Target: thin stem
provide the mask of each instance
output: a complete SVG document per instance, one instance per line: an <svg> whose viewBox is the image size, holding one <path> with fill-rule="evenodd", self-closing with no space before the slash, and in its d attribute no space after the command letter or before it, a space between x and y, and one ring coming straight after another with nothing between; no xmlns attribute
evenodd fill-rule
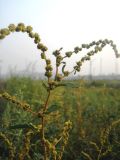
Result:
<svg viewBox="0 0 120 160"><path fill-rule="evenodd" d="M47 150L45 142L45 119L44 114L41 118L42 122L42 137L44 152L44 160L48 160L47 155ZM49 89L48 94L43 110L43 114L47 109L48 103L50 96L51 93ZM49 82L49 77L48 79L48 84Z"/></svg>
<svg viewBox="0 0 120 160"><path fill-rule="evenodd" d="M63 59L67 58L67 56L64 56Z"/></svg>
<svg viewBox="0 0 120 160"><path fill-rule="evenodd" d="M98 160L100 160L101 153L102 151L103 145L102 145L99 152L97 159Z"/></svg>
<svg viewBox="0 0 120 160"><path fill-rule="evenodd" d="M55 74L55 80L56 80L58 74L58 67L57 64L56 64L56 74ZM57 60L56 60L57 61ZM56 63L57 63L57 62Z"/></svg>
<svg viewBox="0 0 120 160"><path fill-rule="evenodd" d="M44 107L43 111L44 113L47 109L48 103L50 96L51 93L49 89L48 94Z"/></svg>
<svg viewBox="0 0 120 160"><path fill-rule="evenodd" d="M61 140L62 140L63 136L61 136L54 145L56 146Z"/></svg>
<svg viewBox="0 0 120 160"><path fill-rule="evenodd" d="M58 73L58 66L56 66L56 77Z"/></svg>
<svg viewBox="0 0 120 160"><path fill-rule="evenodd" d="M44 151L44 160L48 160L47 159L46 147L45 142L45 134L44 130L45 126L44 121L44 117L42 117L42 139Z"/></svg>

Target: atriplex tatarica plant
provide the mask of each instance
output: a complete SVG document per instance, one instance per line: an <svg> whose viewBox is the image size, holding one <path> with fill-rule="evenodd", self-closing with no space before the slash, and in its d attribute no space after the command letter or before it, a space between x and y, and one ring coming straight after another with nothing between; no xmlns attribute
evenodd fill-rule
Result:
<svg viewBox="0 0 120 160"><path fill-rule="evenodd" d="M24 145L22 150L18 154L18 160L22 160L26 157L30 158L29 152L31 139L33 135L38 134L42 144L43 155L43 159L46 160L50 159L57 160L61 160L66 146L68 141L69 136L69 132L72 127L72 124L70 120L66 122L65 122L63 130L59 137L54 139L52 142L47 138L46 139L46 134L45 130L46 124L47 123L46 118L50 113L49 111L50 109L48 105L49 99L51 95L52 90L53 90L58 87L65 85L66 84L62 82L63 79L73 73L75 74L80 71L81 67L85 61L89 61L93 55L102 51L102 50L106 45L110 45L114 51L117 58L120 57L120 55L117 50L116 46L113 42L112 40L107 40L109 39L94 41L88 44L83 44L79 47L75 47L73 51L67 51L69 52L65 52L64 56L61 52L62 48L59 49L54 51L53 54L55 56L56 60L56 64L55 68L56 72L54 78L53 75L53 67L51 63L51 60L47 58L47 54L46 53L48 49L45 45L41 43L41 40L39 34L33 32L33 28L30 26L25 26L22 22L17 25L11 24L6 28L0 30L0 40L4 39L5 38L12 33L16 32L20 32L27 33L29 37L33 39L37 47L40 52L41 58L42 59L44 60L46 65L45 70L45 75L47 78L47 83L43 83L43 85L46 90L48 94L45 101L44 105L40 108L39 112L35 112L31 107L30 105L24 102L19 101L15 96L12 96L5 92L6 93L0 93L0 98L3 98L14 103L18 106L25 111L29 112L34 116L39 119L40 119L40 123L39 125L35 125L31 123L27 126L25 131L26 131L24 135ZM66 64L65 59L69 58L75 54L81 53L80 52L84 49L85 49L89 50L86 55L76 62L76 64L71 71L66 70ZM16 154L15 152L15 148L12 143L6 136L4 133L0 133L0 140L7 144L9 151L9 160L13 160ZM57 148L58 144L59 146L59 151ZM61 72L60 68L61 66L62 70Z"/></svg>

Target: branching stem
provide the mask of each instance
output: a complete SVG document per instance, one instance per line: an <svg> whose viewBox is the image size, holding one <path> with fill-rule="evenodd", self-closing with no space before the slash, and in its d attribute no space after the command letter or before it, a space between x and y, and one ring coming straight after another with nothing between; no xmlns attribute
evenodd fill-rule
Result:
<svg viewBox="0 0 120 160"><path fill-rule="evenodd" d="M43 116L41 117L42 123L42 137L44 152L44 160L48 160L47 155L47 150L45 142L45 121L44 112L46 112L48 104L49 99L51 94L50 89L48 92L48 96L47 96L43 110ZM49 84L49 80L48 78L48 82Z"/></svg>

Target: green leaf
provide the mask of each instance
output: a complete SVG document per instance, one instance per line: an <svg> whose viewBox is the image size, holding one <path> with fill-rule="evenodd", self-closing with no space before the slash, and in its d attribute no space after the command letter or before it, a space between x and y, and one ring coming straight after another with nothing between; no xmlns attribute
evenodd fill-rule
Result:
<svg viewBox="0 0 120 160"><path fill-rule="evenodd" d="M15 125L9 126L9 129L18 129L31 128L31 125L29 124L19 124Z"/></svg>
<svg viewBox="0 0 120 160"><path fill-rule="evenodd" d="M48 114L52 112L54 112L58 110L59 105L55 103L56 104L51 104L53 105L49 106L46 112L46 114Z"/></svg>
<svg viewBox="0 0 120 160"><path fill-rule="evenodd" d="M67 64L63 65L62 69L62 73L64 73L64 70L66 66L66 65Z"/></svg>
<svg viewBox="0 0 120 160"><path fill-rule="evenodd" d="M58 87L63 86L71 88L79 88L80 85L78 83L66 82L61 82L63 83L60 83L56 86Z"/></svg>
<svg viewBox="0 0 120 160"><path fill-rule="evenodd" d="M12 125L6 128L0 128L0 132L1 132L13 129L22 129L29 128L33 129L34 128L32 124L15 124L17 125Z"/></svg>
<svg viewBox="0 0 120 160"><path fill-rule="evenodd" d="M47 83L46 85L43 81L42 84L42 85L47 91L48 88Z"/></svg>
<svg viewBox="0 0 120 160"><path fill-rule="evenodd" d="M31 123L29 124L20 124L9 126L8 129L26 129L24 128L31 129L36 129L37 127Z"/></svg>

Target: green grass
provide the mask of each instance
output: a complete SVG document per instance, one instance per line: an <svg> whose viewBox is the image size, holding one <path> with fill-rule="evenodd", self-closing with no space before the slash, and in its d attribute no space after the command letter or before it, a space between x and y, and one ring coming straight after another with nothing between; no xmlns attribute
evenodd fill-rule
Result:
<svg viewBox="0 0 120 160"><path fill-rule="evenodd" d="M68 145L64 154L63 160L88 160L82 153L82 151L91 156L93 160L97 159L98 154L94 146L90 145L91 141L95 142L100 147L100 137L103 130L111 125L111 123L119 119L120 119L120 82L110 81L95 81L90 84L89 82L77 80L78 81L68 81L68 82L77 85L69 85L66 87L59 87L55 89L52 93L51 100L50 98L49 106L54 105L55 110L53 112L48 118L48 124L46 127L46 135L52 139L57 135L59 135L60 130L64 122L70 119L73 123L73 128L70 134L70 139ZM30 104L34 110L39 110L39 106L40 108L44 102L47 93L46 92L40 80L33 80L29 78L21 78L13 77L0 83L0 92L7 91L9 94L17 96L21 100L23 100ZM32 122L35 124L39 124L38 120L36 119L28 113L18 109L16 105L9 103L0 98L0 128L3 129L12 125ZM107 141L102 151L104 153L108 146L112 147L110 152L104 156L99 159L102 160L106 160L110 159L115 160L119 160L120 152L120 124L117 124L109 133ZM17 129L15 130L4 130L3 132L7 134L16 146L17 151L20 149L22 134L23 136L24 131ZM36 147L31 148L31 154L33 154L33 159L37 160L39 156L39 148L40 146L36 144ZM1 155L5 158L5 152L7 156L7 147L2 145L4 144L0 141L0 157ZM34 145L34 140L37 137L34 137L31 143Z"/></svg>

